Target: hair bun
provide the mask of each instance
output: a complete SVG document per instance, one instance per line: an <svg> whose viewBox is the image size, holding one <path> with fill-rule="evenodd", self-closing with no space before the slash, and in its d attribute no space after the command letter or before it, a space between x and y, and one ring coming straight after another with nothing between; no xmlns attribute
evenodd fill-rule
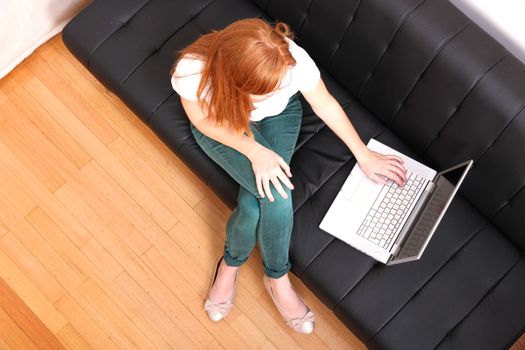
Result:
<svg viewBox="0 0 525 350"><path fill-rule="evenodd" d="M287 24L283 22L276 22L274 27L274 31L279 34L283 36L287 37L291 39L293 38L294 34L293 32Z"/></svg>

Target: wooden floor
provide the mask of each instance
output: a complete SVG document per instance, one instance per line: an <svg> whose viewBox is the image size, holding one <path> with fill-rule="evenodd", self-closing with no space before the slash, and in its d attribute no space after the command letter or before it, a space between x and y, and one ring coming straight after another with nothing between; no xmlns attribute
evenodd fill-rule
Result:
<svg viewBox="0 0 525 350"><path fill-rule="evenodd" d="M173 349L209 348L244 349L252 348L279 349L365 349L364 345L291 273L290 279L316 315L316 329L312 335L296 334L285 325L261 282L263 272L258 247L254 250L246 265L242 265L235 305L225 320L217 323L210 321L203 308L215 262L223 251L226 221L231 211L127 107L104 87L71 55L58 35L40 47L0 82L0 349ZM512 349L525 349L524 339Z"/></svg>

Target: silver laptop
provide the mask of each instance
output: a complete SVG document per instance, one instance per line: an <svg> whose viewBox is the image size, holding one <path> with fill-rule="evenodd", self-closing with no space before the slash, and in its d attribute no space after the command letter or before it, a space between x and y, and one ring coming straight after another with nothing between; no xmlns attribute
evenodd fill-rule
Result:
<svg viewBox="0 0 525 350"><path fill-rule="evenodd" d="M401 187L391 180L386 184L377 183L364 174L357 162L319 225L321 229L386 265L391 265L420 259L422 255L463 180L473 164L473 160L468 160L437 173L436 171L413 159L372 138L366 146L370 149L383 154L392 154L400 156L404 161L404 166L407 170L407 183Z"/></svg>

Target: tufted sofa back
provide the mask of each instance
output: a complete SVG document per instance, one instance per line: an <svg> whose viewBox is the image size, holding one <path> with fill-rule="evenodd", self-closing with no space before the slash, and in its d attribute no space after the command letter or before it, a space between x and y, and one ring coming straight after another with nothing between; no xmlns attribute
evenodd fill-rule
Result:
<svg viewBox="0 0 525 350"><path fill-rule="evenodd" d="M414 149L426 163L439 170L467 159L474 159L474 164L460 192L523 250L525 243L525 66L452 4L443 0L289 0L253 0L273 18L288 22L295 31L300 43L318 63L349 90L369 111L373 113Z"/></svg>

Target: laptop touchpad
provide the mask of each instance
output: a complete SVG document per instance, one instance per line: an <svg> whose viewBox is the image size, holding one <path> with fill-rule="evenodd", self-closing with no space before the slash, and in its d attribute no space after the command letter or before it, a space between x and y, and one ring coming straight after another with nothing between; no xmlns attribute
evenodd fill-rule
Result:
<svg viewBox="0 0 525 350"><path fill-rule="evenodd" d="M376 198L378 193L380 192L383 185L378 183L371 179L367 176L364 176L361 180L356 190L352 196L350 201L364 205L365 205L372 201Z"/></svg>

